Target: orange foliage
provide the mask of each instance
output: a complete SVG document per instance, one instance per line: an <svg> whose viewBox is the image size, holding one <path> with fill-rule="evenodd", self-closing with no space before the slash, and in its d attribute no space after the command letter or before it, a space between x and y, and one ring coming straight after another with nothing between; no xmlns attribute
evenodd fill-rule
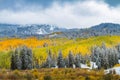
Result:
<svg viewBox="0 0 120 80"><path fill-rule="evenodd" d="M32 38L21 39L17 38L7 39L0 41L0 51L4 51L5 50L9 51L9 50L17 48L17 47L25 45L30 48L34 48L43 47L43 46L46 42L47 45L50 45L50 40L48 39L41 40L43 39L39 40L36 38L32 37Z"/></svg>

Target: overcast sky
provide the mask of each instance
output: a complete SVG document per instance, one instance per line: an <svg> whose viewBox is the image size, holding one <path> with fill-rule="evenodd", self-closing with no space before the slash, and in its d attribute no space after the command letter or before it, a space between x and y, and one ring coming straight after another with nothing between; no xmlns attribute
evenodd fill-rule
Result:
<svg viewBox="0 0 120 80"><path fill-rule="evenodd" d="M0 23L20 24L51 24L56 25L60 27L71 28L83 28L102 23L111 23L109 22L116 23L120 23L120 0L0 0Z"/></svg>

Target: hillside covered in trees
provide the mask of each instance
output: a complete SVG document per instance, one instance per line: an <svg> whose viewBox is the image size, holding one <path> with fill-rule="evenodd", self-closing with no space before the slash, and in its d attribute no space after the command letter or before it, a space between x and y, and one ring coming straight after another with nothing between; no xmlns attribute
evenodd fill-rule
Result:
<svg viewBox="0 0 120 80"><path fill-rule="evenodd" d="M77 38L87 38L92 36L96 36L111 35L120 35L120 24L110 23L103 23L96 25L92 26L88 26L91 28L78 29L80 28L70 28L72 29L61 28L61 26L58 26L46 24L37 24L25 25L9 24L0 24L0 37L4 38L5 37L10 37L8 38L14 37L21 38L34 37L32 36L39 38L43 38L47 37L52 38L70 38L68 39L74 38L72 39Z"/></svg>
<svg viewBox="0 0 120 80"><path fill-rule="evenodd" d="M90 67L91 65L93 70L94 68L94 66L96 63L97 67L95 68L99 69L103 68L106 69L114 67L117 64L119 64L120 54L120 45L116 45L115 47L111 48L107 48L104 43L100 47L96 46L91 49L91 53L93 54L88 54L83 56L81 53L77 53L76 55L72 55L74 54L70 51L68 52L68 56L64 58L63 59L62 52L63 51L59 51L57 56L53 55L51 51L49 49L48 55L46 59L46 60L41 63L40 62L41 58L37 58L34 56L33 55L32 51L26 47L25 46L21 48L17 48L13 54L12 52L11 63L11 69L20 69L24 70L24 69L41 68L53 68L51 67L58 68L81 68L81 64L83 64L88 66ZM91 62L95 63L95 64L90 64Z"/></svg>
<svg viewBox="0 0 120 80"><path fill-rule="evenodd" d="M111 68L112 68L117 64L119 64L120 54L120 44L117 45L111 48L107 48L104 42L101 46L95 46L91 48L91 54L85 55L84 56L79 53L78 52L75 56L71 51L68 52L68 56L67 57L63 57L61 49L58 53L57 56L53 55L51 51L49 49L48 54L46 60L44 60L41 64L40 61L42 58L37 59L33 54L31 49L26 47L27 46L20 47L16 49L15 50L12 54L10 60L11 58L11 62L10 70L16 70L12 72L10 71L4 71L5 74L6 72L8 73L5 77L2 73L1 78L2 79L6 79L4 78L11 79L25 79L30 80L28 79L34 80L32 79L49 80L55 80L53 79L62 80L60 79L65 80L67 79L72 80L80 80L78 79L85 80L100 80L98 79L106 80L110 79L117 80L120 78L120 76L116 74L116 71L114 70L110 70L107 75L104 71L105 68L105 70ZM84 65L88 66L87 68L85 67L81 67ZM26 70L26 72L22 71L17 71L20 70ZM31 72L29 71L32 70ZM95 67L96 66L98 67Z"/></svg>
<svg viewBox="0 0 120 80"><path fill-rule="evenodd" d="M119 69L120 61L119 63L120 57L120 36L115 36L109 35L107 36L101 36L86 38L78 38L74 39L62 38L47 38L41 39L33 37L29 38L22 39L20 38L1 38L0 43L0 71L5 73L0 73L0 79L6 79L4 78L11 79L19 79L17 78L26 79L33 79L48 80L46 79L50 78L50 80L56 79L59 80L63 79L63 80L67 79L71 80L75 79L75 80L79 79L84 80L88 79L92 80L96 80L97 75L97 79L101 79L105 80L109 78L110 79L116 80L120 77L118 72L120 72L113 68L117 65ZM79 74L79 77L74 76ZM59 72L59 70L61 71L63 72ZM71 75L71 77L67 77ZM7 74L7 75L4 74L8 73ZM51 71L53 72L48 72ZM59 77L54 77L57 76Z"/></svg>
<svg viewBox="0 0 120 80"><path fill-rule="evenodd" d="M49 50L51 51L53 56L55 57L55 56L57 57L59 51L63 52L62 53L63 58L66 58L69 54L70 50L74 56L80 53L83 56L92 54L91 48L95 46L96 46L100 47L102 43L105 43L106 47L109 48L115 47L115 46L119 44L120 40L119 41L119 36L101 36L99 37L93 37L85 39L83 39L79 38L75 40L73 39L67 39L63 38L65 39L60 38L54 39L41 39L31 38L21 39L17 38L9 39L1 39L0 44L1 45L0 50L0 67L3 68L10 68L10 57L15 50L17 48L21 46L26 46L31 49L32 49L33 56L35 56L38 60L40 64L45 61L48 56Z"/></svg>
<svg viewBox="0 0 120 80"><path fill-rule="evenodd" d="M14 38L8 37L0 38L0 71L4 74L0 73L0 79L19 79L17 78L32 80L36 79L45 80L67 80L65 79L74 80L80 79L83 80L97 80L95 79L102 80L106 80L110 79L117 80L120 78L119 74L120 74L119 70L120 60L120 43L119 28L119 24L105 23L106 24L101 24L90 28L82 29L71 29L67 30L67 29L62 29L55 27L54 28L59 31L57 32L49 32L51 33L40 36L42 35L33 35L36 37L30 37L31 35L22 37L19 38L18 36L11 36ZM49 26L47 27L51 30ZM78 75L80 77L75 77ZM29 29L31 28L30 26ZM57 77L54 76L59 76Z"/></svg>

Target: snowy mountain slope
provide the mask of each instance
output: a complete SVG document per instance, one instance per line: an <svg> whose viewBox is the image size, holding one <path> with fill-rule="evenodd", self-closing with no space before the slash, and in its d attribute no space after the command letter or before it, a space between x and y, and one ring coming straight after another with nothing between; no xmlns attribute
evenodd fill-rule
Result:
<svg viewBox="0 0 120 80"><path fill-rule="evenodd" d="M6 24L0 24L0 37L14 37L15 36L22 37L26 36L24 37L29 36L39 36L49 34L55 32L65 31L67 29L56 27L58 26L43 24L39 25L35 24L31 25L20 25Z"/></svg>
<svg viewBox="0 0 120 80"><path fill-rule="evenodd" d="M85 38L93 36L109 35L120 35L120 24L108 23L101 23L101 24L90 27L91 28L79 29L74 28L72 29L67 29L59 27L53 25L43 24L37 25L39 24L35 24L29 25L31 24L24 25L8 24L0 24L0 37L28 37L32 36L41 37L39 36L45 37L47 36L51 38L54 37L60 37L64 38L62 37L69 38ZM59 34L51 34L53 33L56 32L61 33Z"/></svg>

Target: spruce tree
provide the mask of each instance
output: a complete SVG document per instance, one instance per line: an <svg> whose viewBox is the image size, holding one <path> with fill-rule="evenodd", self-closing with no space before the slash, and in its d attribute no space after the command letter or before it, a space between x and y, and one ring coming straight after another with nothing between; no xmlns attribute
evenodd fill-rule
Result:
<svg viewBox="0 0 120 80"><path fill-rule="evenodd" d="M57 62L58 68L64 68L65 67L65 63L62 56L62 52L60 50L59 52Z"/></svg>
<svg viewBox="0 0 120 80"><path fill-rule="evenodd" d="M76 68L80 68L81 67L80 60L80 55L78 53L75 58L75 64Z"/></svg>
<svg viewBox="0 0 120 80"><path fill-rule="evenodd" d="M74 57L71 51L69 51L68 57L69 63L69 67L72 68L73 68L74 62Z"/></svg>
<svg viewBox="0 0 120 80"><path fill-rule="evenodd" d="M25 46L23 47L22 48L20 54L21 61L22 63L22 68L23 70L28 69L32 69L33 67L33 61L32 63L33 59L32 53L31 49L30 49Z"/></svg>
<svg viewBox="0 0 120 80"><path fill-rule="evenodd" d="M14 54L12 54L11 59L11 69L14 70L15 68L15 62L14 57L15 59Z"/></svg>
<svg viewBox="0 0 120 80"><path fill-rule="evenodd" d="M69 61L68 57L64 59L66 69L67 68L69 67Z"/></svg>
<svg viewBox="0 0 120 80"><path fill-rule="evenodd" d="M32 69L33 67L33 60L32 51L33 50L29 49L27 51L28 60L27 69Z"/></svg>
<svg viewBox="0 0 120 80"><path fill-rule="evenodd" d="M19 52L17 48L13 54L12 53L11 60L11 69L13 70L17 69L21 69L21 60L19 56Z"/></svg>

